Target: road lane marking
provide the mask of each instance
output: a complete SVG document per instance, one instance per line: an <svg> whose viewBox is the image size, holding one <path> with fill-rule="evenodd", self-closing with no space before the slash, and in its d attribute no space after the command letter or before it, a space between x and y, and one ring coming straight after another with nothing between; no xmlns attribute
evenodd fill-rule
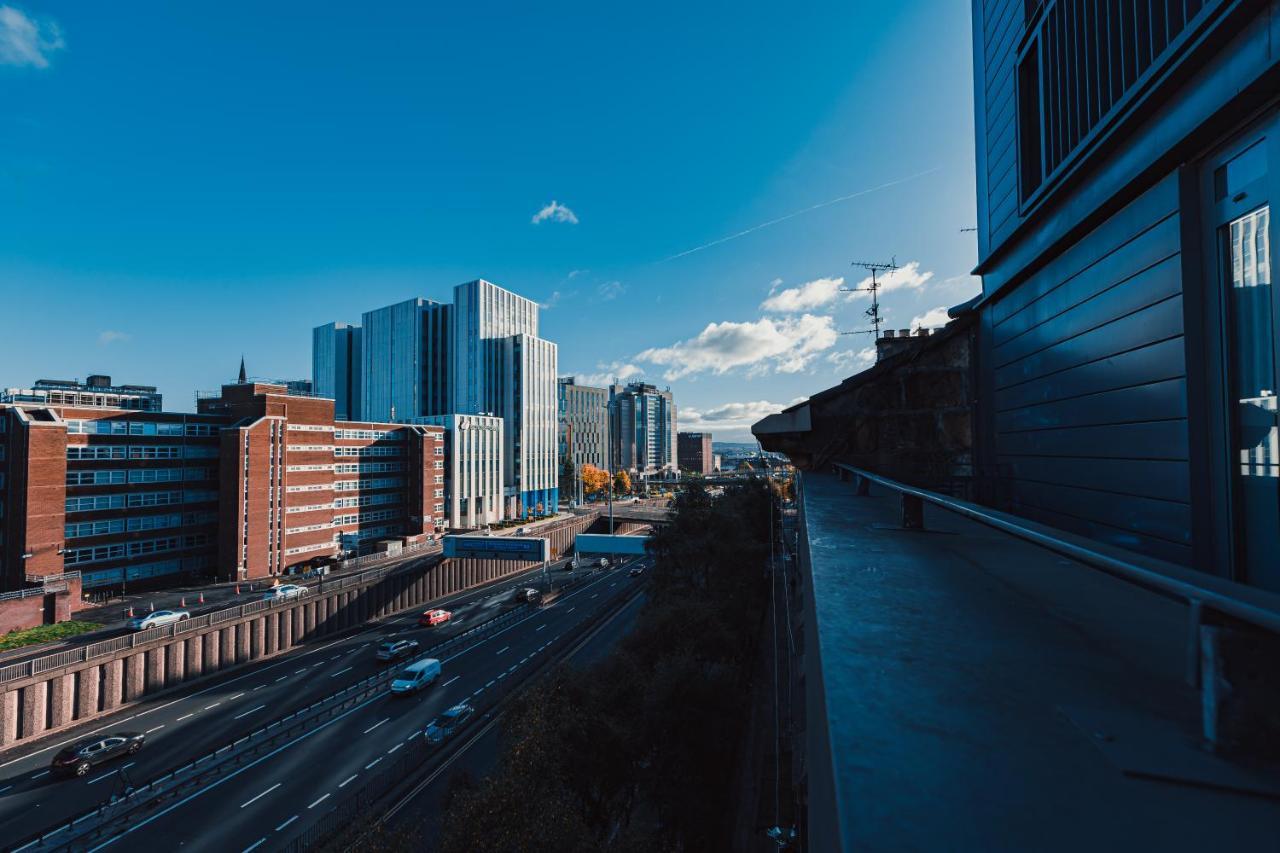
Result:
<svg viewBox="0 0 1280 853"><path fill-rule="evenodd" d="M305 673L308 667L303 667L295 672L294 674L300 674Z"/></svg>
<svg viewBox="0 0 1280 853"><path fill-rule="evenodd" d="M280 677L275 680L275 683L279 683L281 681L285 680L289 677L286 673L286 675Z"/></svg>
<svg viewBox="0 0 1280 853"><path fill-rule="evenodd" d="M569 608L569 610L565 612L567 613L571 613L576 609L576 605L575 607Z"/></svg>
<svg viewBox="0 0 1280 853"><path fill-rule="evenodd" d="M589 598L594 599L598 597L598 593L595 593Z"/></svg>
<svg viewBox="0 0 1280 853"><path fill-rule="evenodd" d="M135 765L136 762L131 762L121 767L104 774L88 782L87 784L93 784Z"/></svg>
<svg viewBox="0 0 1280 853"><path fill-rule="evenodd" d="M365 730L364 730L363 734L367 734L389 721L390 718L384 718L384 719Z"/></svg>
<svg viewBox="0 0 1280 853"><path fill-rule="evenodd" d="M486 689L492 686L495 682L495 680L490 680L485 686Z"/></svg>
<svg viewBox="0 0 1280 853"><path fill-rule="evenodd" d="M4 792L9 790L14 787L13 785L9 785L2 788L0 788L0 793L4 793Z"/></svg>
<svg viewBox="0 0 1280 853"><path fill-rule="evenodd" d="M251 845L243 850L242 853L248 853L262 845L266 840L265 836L256 842Z"/></svg>
<svg viewBox="0 0 1280 853"><path fill-rule="evenodd" d="M267 706L264 704L256 707L233 717L237 720L261 710Z"/></svg>
<svg viewBox="0 0 1280 853"><path fill-rule="evenodd" d="M223 703L220 701L207 706L205 706L204 710L209 710L218 706Z"/></svg>
<svg viewBox="0 0 1280 853"><path fill-rule="evenodd" d="M143 733L149 734L159 730L165 728L165 724L162 724L155 727L148 729Z"/></svg>
<svg viewBox="0 0 1280 853"><path fill-rule="evenodd" d="M253 688L254 691L261 689L262 689L267 685L259 685Z"/></svg>
<svg viewBox="0 0 1280 853"><path fill-rule="evenodd" d="M404 741L395 746L390 749L387 754L389 755L393 753L404 746Z"/></svg>
<svg viewBox="0 0 1280 853"><path fill-rule="evenodd" d="M422 731L414 731L408 738L408 740L410 740L420 735Z"/></svg>
<svg viewBox="0 0 1280 853"><path fill-rule="evenodd" d="M339 788L343 788L357 777L358 773L352 775L338 785Z"/></svg>
<svg viewBox="0 0 1280 853"><path fill-rule="evenodd" d="M177 722L187 719L195 715L195 712L193 712L178 718Z"/></svg>
<svg viewBox="0 0 1280 853"><path fill-rule="evenodd" d="M383 757L379 757L364 767L366 771L370 769L381 761Z"/></svg>
<svg viewBox="0 0 1280 853"><path fill-rule="evenodd" d="M344 673L349 671L354 667L347 667L335 673L330 676L331 678L335 678Z"/></svg>
<svg viewBox="0 0 1280 853"><path fill-rule="evenodd" d="M227 701L233 701L244 696L246 692L242 692L229 698Z"/></svg>
<svg viewBox="0 0 1280 853"><path fill-rule="evenodd" d="M45 770L30 777L32 780L37 779L50 774L52 770Z"/></svg>
<svg viewBox="0 0 1280 853"><path fill-rule="evenodd" d="M501 654L509 650L510 646L509 645L503 647L496 652L496 654Z"/></svg>
<svg viewBox="0 0 1280 853"><path fill-rule="evenodd" d="M455 676L441 685L442 688L447 686L460 678L460 676Z"/></svg>
<svg viewBox="0 0 1280 853"><path fill-rule="evenodd" d="M331 795L330 793L326 793L308 806L308 809L312 809L330 797Z"/></svg>
<svg viewBox="0 0 1280 853"><path fill-rule="evenodd" d="M278 826L277 826L275 831L279 832L296 820L299 816L295 814L287 820Z"/></svg>
<svg viewBox="0 0 1280 853"><path fill-rule="evenodd" d="M282 783L276 783L276 784L265 790L259 794L245 802L239 807L242 809L255 802L268 794L281 787Z"/></svg>
<svg viewBox="0 0 1280 853"><path fill-rule="evenodd" d="M541 631L547 627L547 626L546 622L537 628L536 627L535 632Z"/></svg>

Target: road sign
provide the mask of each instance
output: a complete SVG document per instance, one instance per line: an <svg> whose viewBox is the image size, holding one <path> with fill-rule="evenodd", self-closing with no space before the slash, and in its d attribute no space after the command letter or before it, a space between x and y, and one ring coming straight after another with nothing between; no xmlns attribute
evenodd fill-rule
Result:
<svg viewBox="0 0 1280 853"><path fill-rule="evenodd" d="M550 559L549 539L542 537L487 536L480 535L445 535L443 554L446 558L486 558L513 559L531 561L545 561Z"/></svg>

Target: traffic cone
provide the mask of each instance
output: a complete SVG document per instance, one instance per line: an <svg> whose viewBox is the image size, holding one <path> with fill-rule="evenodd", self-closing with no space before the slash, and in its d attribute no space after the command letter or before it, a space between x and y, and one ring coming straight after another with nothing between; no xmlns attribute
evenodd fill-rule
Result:
<svg viewBox="0 0 1280 853"><path fill-rule="evenodd" d="M236 584L235 589L235 593L238 597L240 594L240 588L239 584Z"/></svg>
<svg viewBox="0 0 1280 853"><path fill-rule="evenodd" d="M154 612L156 608L155 609L154 601L153 601L151 602L150 603L150 612Z"/></svg>
<svg viewBox="0 0 1280 853"><path fill-rule="evenodd" d="M199 592L199 598L198 603L200 604L204 604L205 602L203 592Z"/></svg>
<svg viewBox="0 0 1280 853"><path fill-rule="evenodd" d="M127 610L127 618L134 618L134 609L131 605Z"/></svg>
<svg viewBox="0 0 1280 853"><path fill-rule="evenodd" d="M181 609L186 607L185 600L185 596L184 596L180 598L180 605Z"/></svg>

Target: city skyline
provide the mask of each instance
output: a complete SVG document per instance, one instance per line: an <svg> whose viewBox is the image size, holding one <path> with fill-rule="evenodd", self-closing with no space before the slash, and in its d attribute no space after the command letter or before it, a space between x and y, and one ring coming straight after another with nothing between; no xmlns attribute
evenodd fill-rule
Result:
<svg viewBox="0 0 1280 853"><path fill-rule="evenodd" d="M9 159L0 176L19 202L0 215L0 284L19 323L0 350L7 368L2 384L22 385L45 375L111 374L120 381L157 384L174 410L191 409L194 393L232 377L242 351L253 375L308 376L310 332L316 325L417 296L446 302L455 283L483 277L541 302L545 337L561 344L560 371L602 386L614 379L669 385L682 402L682 425L746 441L750 422L864 366L870 342L860 335L865 298L839 292L860 280L851 260L896 258L904 270L882 302L892 328L943 321L938 311L972 296L973 222L970 90L967 68L969 42L966 11L884 6L829 15L818 9L781 20L761 6L726 21L708 10L681 11L681 30L664 26L675 10L658 9L632 32L596 39L602 13L586 7L553 11L534 23L535 39L496 33L491 65L468 70L441 32L483 25L465 10L451 10L444 20L413 10L384 10L367 17L345 42L342 72L324 71L339 28L322 17L303 25L288 10L254 10L258 32L228 28L222 15L139 6L136 27L101 8L11 7L49 37L0 65L11 108L2 119ZM653 94L631 83L630 67L653 49L673 63ZM899 60L894 47L908 38L949 59L927 67ZM431 50L383 49L392 31L419 34ZM73 303L93 301L95 312L68 317L50 311L52 293ZM458 130L507 113L484 144ZM62 141L87 133L99 141L91 155ZM881 38L864 51L845 48L871 29ZM574 57L567 67L543 61L548 53ZM641 334L617 335L618 323L634 324ZM590 118L576 108L585 100L599 107Z"/></svg>

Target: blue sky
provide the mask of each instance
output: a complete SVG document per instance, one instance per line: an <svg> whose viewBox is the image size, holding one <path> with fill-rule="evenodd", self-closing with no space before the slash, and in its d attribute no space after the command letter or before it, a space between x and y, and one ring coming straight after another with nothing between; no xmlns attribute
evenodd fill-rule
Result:
<svg viewBox="0 0 1280 853"><path fill-rule="evenodd" d="M863 366L870 336L837 334L862 327L865 302L838 291L861 278L849 261L895 257L904 269L882 301L891 327L903 327L974 294L974 198L970 24L967 4L937 2L644 4L367 4L358 8L309 3L16 3L0 1L0 386L108 372L119 381L160 385L170 409L191 410L193 392L233 378L242 351L252 375L308 376L311 327L416 295L446 299L453 284L481 276L544 303L543 335L559 343L561 373L644 378L674 388L683 428L703 428L732 441L760 414L831 385Z"/></svg>

